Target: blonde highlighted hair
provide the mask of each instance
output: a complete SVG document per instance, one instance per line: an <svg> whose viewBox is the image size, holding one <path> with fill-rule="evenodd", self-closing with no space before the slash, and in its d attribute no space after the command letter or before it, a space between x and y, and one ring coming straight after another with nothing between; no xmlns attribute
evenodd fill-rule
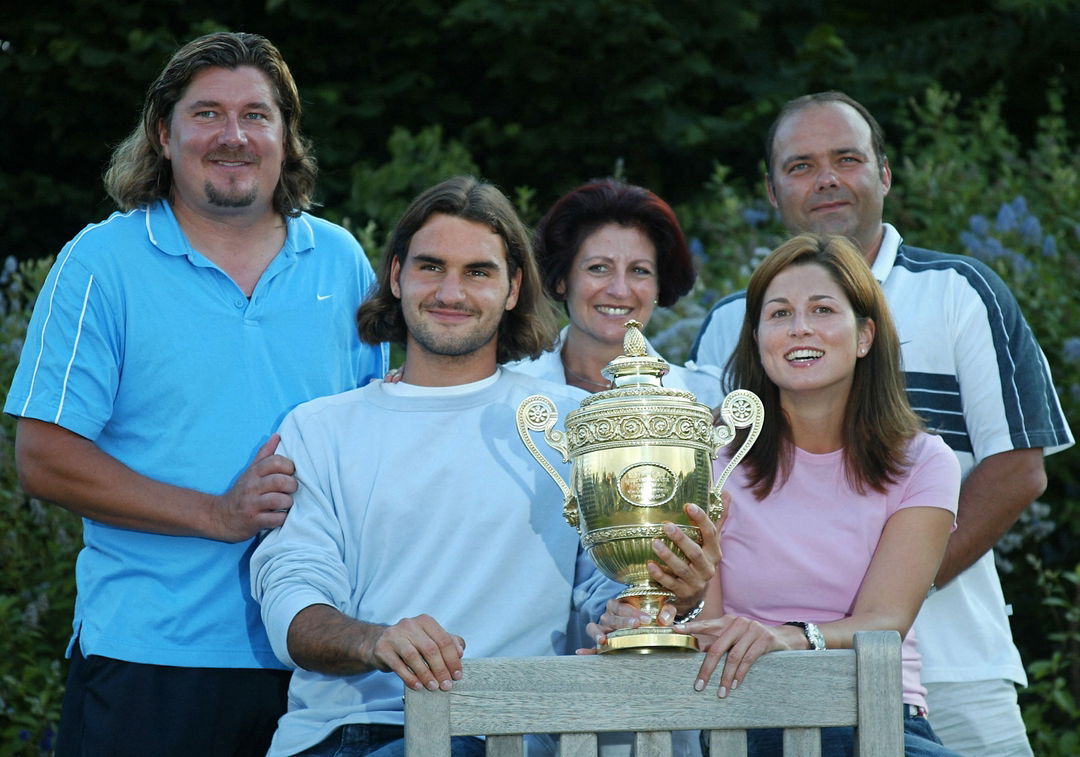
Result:
<svg viewBox="0 0 1080 757"><path fill-rule="evenodd" d="M195 76L205 68L215 67L233 70L242 66L251 66L263 72L270 79L283 119L283 137L284 159L280 178L272 199L273 210L284 216L294 216L311 207L317 169L309 141L300 134L299 127L302 110L297 87L289 69L277 48L265 37L247 33L221 32L202 36L186 44L176 52L148 89L139 125L114 150L104 178L106 191L118 206L125 211L169 197L172 181L171 162L164 157L159 138L159 126L170 123L174 108Z"/></svg>

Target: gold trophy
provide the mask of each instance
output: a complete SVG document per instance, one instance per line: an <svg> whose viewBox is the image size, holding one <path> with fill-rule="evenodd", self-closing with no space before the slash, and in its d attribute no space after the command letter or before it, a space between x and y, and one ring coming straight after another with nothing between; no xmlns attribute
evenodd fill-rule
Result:
<svg viewBox="0 0 1080 757"><path fill-rule="evenodd" d="M516 415L518 431L525 445L564 493L564 518L579 531L583 545L598 568L612 580L629 585L618 597L634 603L655 618L665 602L676 596L649 578L646 564L657 559L650 543L659 538L678 554L682 552L663 534L662 523L671 522L700 544L700 529L690 522L683 509L685 503L699 503L715 521L723 511L720 495L724 482L758 437L764 417L763 405L754 393L741 389L728 394L719 408L722 425L714 426L712 412L689 392L663 387L661 379L670 369L662 358L649 355L639 322L628 321L623 353L601 371L614 387L583 399L579 408L566 415L566 433L554 429L559 413L551 399L535 394L521 401ZM599 652L630 651L639 653L698 650L695 638L654 622L637 628L611 631ZM543 432L545 441L572 465L569 487L533 443L529 431ZM741 428L750 428L747 437L714 484L712 480L712 462Z"/></svg>

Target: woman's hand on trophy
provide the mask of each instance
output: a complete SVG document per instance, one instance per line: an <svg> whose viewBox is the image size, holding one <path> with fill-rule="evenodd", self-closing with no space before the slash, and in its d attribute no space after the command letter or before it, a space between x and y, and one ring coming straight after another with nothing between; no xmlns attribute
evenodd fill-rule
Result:
<svg viewBox="0 0 1080 757"><path fill-rule="evenodd" d="M653 539L653 551L663 564L649 561L648 566L649 576L654 581L675 594L677 598L675 605L666 605L657 618L657 622L664 626L672 623L677 612L686 613L699 604L703 599L706 586L716 573L722 554L720 543L720 532L724 515L714 524L704 510L694 503L688 503L683 508L692 523L699 529L703 541L699 544L677 526L669 522L663 524L664 534L682 553L681 557L660 539ZM725 514L730 497L725 493L723 497Z"/></svg>
<svg viewBox="0 0 1080 757"><path fill-rule="evenodd" d="M676 631L694 634L703 646L708 644L694 687L698 691L704 690L722 657L726 654L717 692L718 697L725 698L744 680L751 666L762 654L776 650L805 648L788 642L797 633L792 627L768 626L741 616L725 615L719 618L674 624Z"/></svg>

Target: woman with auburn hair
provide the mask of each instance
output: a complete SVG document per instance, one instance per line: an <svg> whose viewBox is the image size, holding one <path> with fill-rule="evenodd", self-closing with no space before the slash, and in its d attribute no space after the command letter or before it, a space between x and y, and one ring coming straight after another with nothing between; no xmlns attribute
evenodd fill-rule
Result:
<svg viewBox="0 0 1080 757"><path fill-rule="evenodd" d="M547 295L563 303L569 320L553 350L532 361L523 361L507 366L515 370L580 388L593 394L611 387L600 371L622 352L626 321L634 319L646 326L656 306L669 307L692 288L696 276L683 232L671 207L648 189L605 178L579 186L557 200L539 222L534 237L535 252ZM713 407L722 399L719 376L673 364L662 380L665 386L692 391L700 402Z"/></svg>
<svg viewBox="0 0 1080 757"><path fill-rule="evenodd" d="M925 690L918 679L921 665L912 625L936 573L954 523L960 480L958 461L940 437L928 434L907 403L900 367L899 340L880 287L856 247L844 237L807 234L793 238L771 253L752 274L747 291L747 308L737 348L726 369L729 384L754 391L766 405L765 422L759 438L724 489L732 498L721 529L722 559L699 619L675 627L697 635L706 654L693 687L704 690L723 655L727 655L716 691L720 698L734 696L759 655L776 650L809 650L850 647L856 630L895 629L903 638L903 707L906 755L952 755L935 736L925 716ZM822 729L822 755L849 755L852 749L852 728ZM751 756L781 754L781 732L768 729L748 733ZM607 612L592 633L636 623L629 609Z"/></svg>

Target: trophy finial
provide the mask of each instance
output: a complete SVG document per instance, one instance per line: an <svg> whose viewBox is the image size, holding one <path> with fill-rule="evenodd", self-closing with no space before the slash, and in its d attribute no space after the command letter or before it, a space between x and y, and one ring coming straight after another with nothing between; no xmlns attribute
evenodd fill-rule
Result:
<svg viewBox="0 0 1080 757"><path fill-rule="evenodd" d="M648 354L647 347L647 343L641 331L643 324L635 320L629 320L624 324L627 330L624 339L624 355L628 357L643 357Z"/></svg>

